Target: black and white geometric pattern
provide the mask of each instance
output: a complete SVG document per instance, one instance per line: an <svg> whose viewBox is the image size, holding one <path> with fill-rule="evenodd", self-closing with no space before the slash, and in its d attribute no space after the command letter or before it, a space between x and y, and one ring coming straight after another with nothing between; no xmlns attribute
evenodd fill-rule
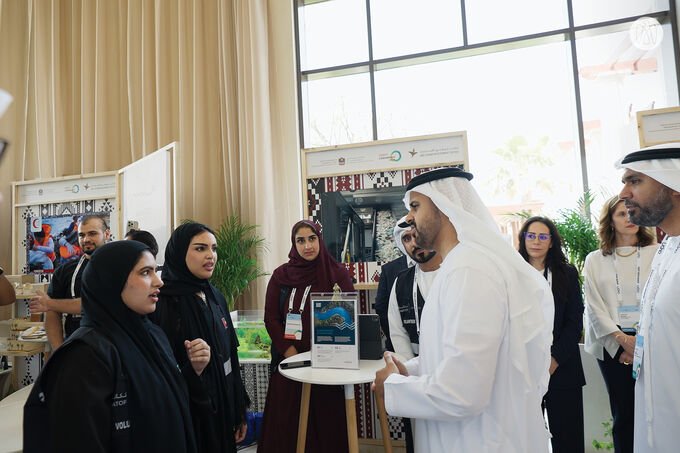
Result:
<svg viewBox="0 0 680 453"><path fill-rule="evenodd" d="M99 206L99 211L102 212L111 212L115 210L115 207L113 203L108 199L104 199Z"/></svg>
<svg viewBox="0 0 680 453"><path fill-rule="evenodd" d="M22 219L27 220L31 218L36 216L34 211L30 208L32 207L25 207L22 213Z"/></svg>
<svg viewBox="0 0 680 453"><path fill-rule="evenodd" d="M320 198L320 194L325 192L324 182L324 178L319 178L315 179L308 179L307 187L308 199L308 219L317 222L320 220L320 211L321 205Z"/></svg>
<svg viewBox="0 0 680 453"><path fill-rule="evenodd" d="M241 376L245 386L248 395L251 401L251 405L247 410L250 412L263 412L264 410L269 381L270 380L269 363L247 363L241 363Z"/></svg>

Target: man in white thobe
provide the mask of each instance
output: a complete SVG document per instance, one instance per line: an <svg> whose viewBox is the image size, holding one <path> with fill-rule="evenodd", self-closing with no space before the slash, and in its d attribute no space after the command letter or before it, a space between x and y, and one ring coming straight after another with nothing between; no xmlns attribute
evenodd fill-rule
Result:
<svg viewBox="0 0 680 453"><path fill-rule="evenodd" d="M394 352L403 360L409 360L419 354L420 319L426 298L442 261L441 256L432 250L425 250L417 246L415 239L415 231L406 221L406 215L397 222L393 231L395 241L398 248L406 255L414 261L415 265L399 273L391 289L388 306L389 335ZM404 418L404 429L406 440L406 453L414 453L412 422L408 418Z"/></svg>
<svg viewBox="0 0 680 453"><path fill-rule="evenodd" d="M632 223L642 226L656 226L663 230L666 235L652 263L652 269L642 294L640 323L636 337L636 345L633 364L633 375L637 380L635 387L634 452L639 453L671 452L680 450L680 392L678 388L680 377L680 248L680 142L646 148L629 154L616 163L617 168L626 169L622 180L624 187L619 196L623 199Z"/></svg>
<svg viewBox="0 0 680 453"><path fill-rule="evenodd" d="M417 245L425 249L432 249L442 256L443 262L433 283L422 313L420 340L420 355L403 364L389 353L385 355L386 367L376 374L375 389L379 396L383 394L388 414L416 419L415 450L420 453L473 453L492 452L517 453L548 452L549 439L541 413L541 400L547 389L549 375L553 304L552 295L546 281L504 240L490 214L470 184L471 174L450 167L420 174L408 184L405 202L410 211L407 220L415 229Z"/></svg>

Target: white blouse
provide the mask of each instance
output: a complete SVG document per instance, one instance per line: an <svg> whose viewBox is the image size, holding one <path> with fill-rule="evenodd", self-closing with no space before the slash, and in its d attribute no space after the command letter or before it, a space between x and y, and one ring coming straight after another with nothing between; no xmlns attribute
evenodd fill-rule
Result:
<svg viewBox="0 0 680 453"><path fill-rule="evenodd" d="M606 349L610 356L614 357L619 347L618 343L608 335L619 330L618 326L619 322L618 307L623 306L639 305L636 295L637 252L635 246L626 246L615 249L622 255L630 255L623 257L617 254L615 270L614 255L603 256L600 250L593 251L587 256L584 267L585 293L585 301L586 305L584 313L585 350L600 360L604 359L602 347ZM640 284L642 290L650 273L652 260L658 248L658 244L641 247L640 266ZM621 283L622 302L617 301L616 280L616 269Z"/></svg>

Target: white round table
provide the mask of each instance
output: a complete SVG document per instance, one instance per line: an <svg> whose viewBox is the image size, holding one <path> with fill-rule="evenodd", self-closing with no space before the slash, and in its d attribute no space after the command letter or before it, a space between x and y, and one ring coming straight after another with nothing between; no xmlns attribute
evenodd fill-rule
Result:
<svg viewBox="0 0 680 453"><path fill-rule="evenodd" d="M305 447L311 385L344 385L347 428L349 448L349 453L358 453L358 441L356 412L354 394L354 385L372 382L375 378L375 373L386 365L383 359L377 360L360 360L360 369L336 369L304 367L300 368L284 369L279 366L279 371L284 377L303 383L301 400L297 442L297 453L304 453ZM376 396L382 436L385 452L391 453L392 451L384 401ZM311 353L307 351L285 359L282 363L311 360Z"/></svg>

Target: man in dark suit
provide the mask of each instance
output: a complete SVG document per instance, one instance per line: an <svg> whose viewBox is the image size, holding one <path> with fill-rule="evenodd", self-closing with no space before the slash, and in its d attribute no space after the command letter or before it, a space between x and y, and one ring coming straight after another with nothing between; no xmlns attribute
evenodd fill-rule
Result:
<svg viewBox="0 0 680 453"><path fill-rule="evenodd" d="M381 266L381 273L374 307L376 312L379 316L382 330L386 338L386 348L394 353L394 349L390 340L388 316L388 309L390 293L393 285L399 273L407 269L414 264L413 260L407 255L401 240L401 235L410 228L399 227L399 224L405 222L405 217L398 220L393 231L395 241L403 256L395 260L389 262Z"/></svg>

